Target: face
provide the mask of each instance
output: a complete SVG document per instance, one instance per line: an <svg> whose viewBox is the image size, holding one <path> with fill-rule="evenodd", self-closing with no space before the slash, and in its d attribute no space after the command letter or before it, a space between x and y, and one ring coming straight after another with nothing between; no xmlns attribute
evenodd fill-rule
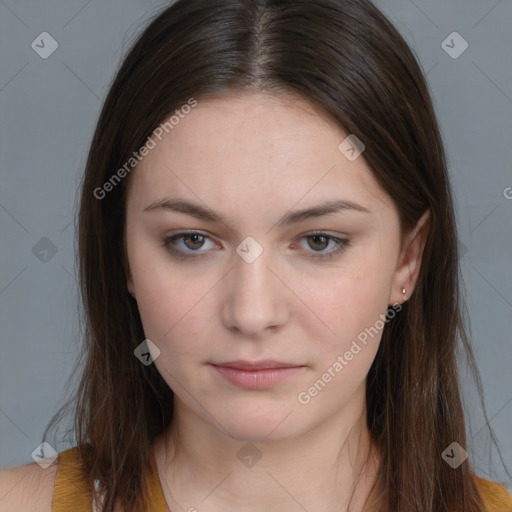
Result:
<svg viewBox="0 0 512 512"><path fill-rule="evenodd" d="M282 440L297 437L332 419L354 412L364 399L365 379L380 343L388 306L400 300L402 281L407 272L400 250L401 235L397 210L389 196L379 187L363 156L351 161L337 148L348 135L301 99L258 94L221 96L198 102L196 107L167 132L131 174L127 198L126 245L130 271L127 285L136 298L145 334L161 351L154 364L176 395L176 415L188 415L225 435L241 440ZM332 203L335 207L321 212L321 207Z"/></svg>

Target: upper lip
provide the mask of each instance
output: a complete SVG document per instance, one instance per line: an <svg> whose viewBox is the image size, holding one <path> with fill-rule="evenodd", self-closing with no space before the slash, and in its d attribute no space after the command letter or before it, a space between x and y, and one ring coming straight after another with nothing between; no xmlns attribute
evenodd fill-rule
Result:
<svg viewBox="0 0 512 512"><path fill-rule="evenodd" d="M220 363L214 363L214 366L228 367L237 369L250 371L251 370L273 369L280 368L286 368L299 367L303 365L294 364L267 359L266 360L254 361L249 361L241 360L231 361Z"/></svg>

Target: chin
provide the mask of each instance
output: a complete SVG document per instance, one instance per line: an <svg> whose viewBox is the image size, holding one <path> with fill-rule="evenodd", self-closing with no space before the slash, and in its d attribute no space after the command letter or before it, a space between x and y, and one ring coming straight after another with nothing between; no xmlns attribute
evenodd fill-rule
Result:
<svg viewBox="0 0 512 512"><path fill-rule="evenodd" d="M293 409L278 408L264 412L252 413L242 408L225 418L218 417L219 423L225 427L225 431L221 431L225 436L227 431L230 438L242 442L251 442L255 443L274 442L284 441L299 436L302 432L300 427L293 418L294 416Z"/></svg>
<svg viewBox="0 0 512 512"><path fill-rule="evenodd" d="M289 440L299 435L298 433L285 430L281 430L278 432L273 431L274 426L267 425L263 428L255 428L254 425L240 425L230 430L231 437L229 438L242 443L268 443L279 442Z"/></svg>

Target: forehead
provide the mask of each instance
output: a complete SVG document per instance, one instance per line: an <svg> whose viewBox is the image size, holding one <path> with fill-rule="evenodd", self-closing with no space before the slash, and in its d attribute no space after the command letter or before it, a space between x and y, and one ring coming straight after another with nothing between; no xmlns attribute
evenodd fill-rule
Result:
<svg viewBox="0 0 512 512"><path fill-rule="evenodd" d="M288 207L302 198L325 199L325 193L341 195L349 199L378 203L383 207L390 206L391 199L380 189L370 169L362 157L350 162L339 150L339 145L348 135L333 121L304 99L289 95L278 96L261 93L235 95L231 94L198 101L197 106L173 121L173 125L158 138L152 137L156 145L131 174L130 197L145 201L156 200L167 195L204 199L215 197L215 203L224 206L267 207L276 202Z"/></svg>

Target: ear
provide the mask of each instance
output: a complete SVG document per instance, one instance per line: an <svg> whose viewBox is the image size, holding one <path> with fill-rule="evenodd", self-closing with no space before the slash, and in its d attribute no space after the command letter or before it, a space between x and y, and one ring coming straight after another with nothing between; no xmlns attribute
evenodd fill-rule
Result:
<svg viewBox="0 0 512 512"><path fill-rule="evenodd" d="M393 278L392 287L390 297L390 305L399 304L405 302L411 295L415 287L420 270L423 252L430 227L430 211L426 210L418 221L416 225L410 232L406 234L397 265ZM402 292L405 288L405 293Z"/></svg>

